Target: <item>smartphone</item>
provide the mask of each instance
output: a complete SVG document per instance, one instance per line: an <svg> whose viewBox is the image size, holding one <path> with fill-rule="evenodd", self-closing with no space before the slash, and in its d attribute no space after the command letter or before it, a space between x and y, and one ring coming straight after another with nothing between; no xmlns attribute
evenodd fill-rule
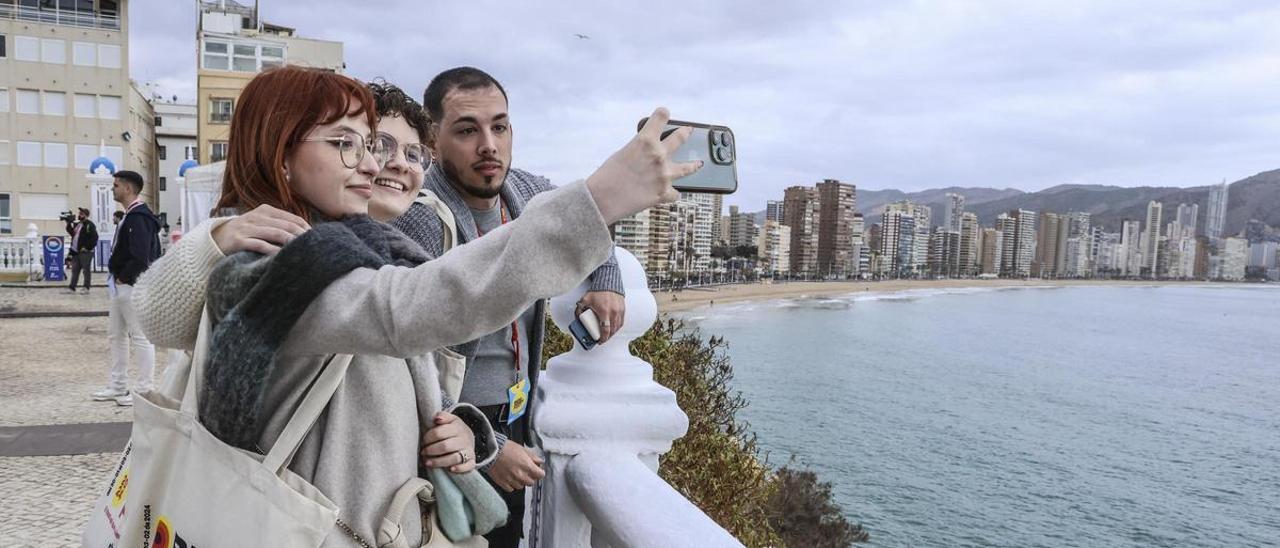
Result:
<svg viewBox="0 0 1280 548"><path fill-rule="evenodd" d="M582 311L569 326L570 332L574 339L581 345L584 350L590 350L598 344L597 341L600 335L598 319L593 311L589 308Z"/></svg>
<svg viewBox="0 0 1280 548"><path fill-rule="evenodd" d="M680 127L694 128L688 140L671 155L672 162L682 162L698 160L703 161L703 167L693 174L674 181L673 186L677 191L722 194L731 194L737 190L736 157L735 139L732 130L726 126L670 120L662 133L663 140ZM647 116L639 122L637 130L642 129L648 120Z"/></svg>

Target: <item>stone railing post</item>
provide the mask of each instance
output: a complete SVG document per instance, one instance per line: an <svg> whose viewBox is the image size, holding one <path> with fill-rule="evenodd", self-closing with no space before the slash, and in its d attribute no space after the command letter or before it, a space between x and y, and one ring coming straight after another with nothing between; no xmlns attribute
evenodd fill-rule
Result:
<svg viewBox="0 0 1280 548"><path fill-rule="evenodd" d="M575 342L572 351L552 358L538 383L533 424L545 455L546 476L530 513L530 546L555 547L673 545L665 541L672 532L692 546L737 546L733 538L657 476L658 456L670 449L673 441L686 433L689 420L677 404L674 392L654 382L652 366L629 353L629 343L644 334L657 319L657 306L639 262L625 249L615 248L626 291L626 323L609 341L586 352ZM588 289L585 283L573 291L551 300L552 317L557 326L567 334L575 306ZM673 522L667 514L678 510L680 515ZM659 520L646 520L644 516L658 516Z"/></svg>

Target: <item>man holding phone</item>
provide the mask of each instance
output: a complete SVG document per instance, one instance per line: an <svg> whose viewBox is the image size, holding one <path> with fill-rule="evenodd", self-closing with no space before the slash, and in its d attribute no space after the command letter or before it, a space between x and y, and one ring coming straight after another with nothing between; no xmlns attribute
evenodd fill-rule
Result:
<svg viewBox="0 0 1280 548"><path fill-rule="evenodd" d="M448 209L447 214L417 202L393 224L436 257L445 251L445 232L454 227L458 244L464 245L518 217L530 198L553 187L547 179L510 167L512 155L512 131L505 90L492 76L472 67L459 67L440 73L427 86L423 103L432 121L427 142L436 160L426 172L423 189L434 193ZM545 301L539 301L503 330L453 348L466 357L467 367L460 400L477 406L489 419L500 444L497 458L482 471L502 492L511 513L507 524L485 536L493 547L517 546L523 534L524 488L534 486L544 475L541 458L525 446L531 443L529 404L537 378L544 337ZM615 260L611 258L590 276L591 288L579 305L592 309L600 321L599 343L606 341L623 325L625 309L621 276ZM441 215L451 215L447 222Z"/></svg>

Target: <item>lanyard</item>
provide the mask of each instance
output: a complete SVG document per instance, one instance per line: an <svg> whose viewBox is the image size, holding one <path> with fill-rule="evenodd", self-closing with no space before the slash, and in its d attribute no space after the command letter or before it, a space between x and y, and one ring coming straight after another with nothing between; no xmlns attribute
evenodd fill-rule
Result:
<svg viewBox="0 0 1280 548"><path fill-rule="evenodd" d="M521 355L519 341L519 332L518 325L519 317L511 323L511 338L510 340L514 354L514 358L515 381L519 383L519 375L521 367ZM499 225L505 225L508 221L505 208L499 196L498 201L499 212L501 221ZM477 232L480 237L484 237L485 231L476 223Z"/></svg>

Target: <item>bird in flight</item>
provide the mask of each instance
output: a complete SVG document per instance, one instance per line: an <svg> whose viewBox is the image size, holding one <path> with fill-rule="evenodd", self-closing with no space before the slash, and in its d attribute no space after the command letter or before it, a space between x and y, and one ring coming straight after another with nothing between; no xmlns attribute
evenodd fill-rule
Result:
<svg viewBox="0 0 1280 548"><path fill-rule="evenodd" d="M575 32L574 36L580 39L590 39L590 36L584 34L576 33Z"/></svg>

